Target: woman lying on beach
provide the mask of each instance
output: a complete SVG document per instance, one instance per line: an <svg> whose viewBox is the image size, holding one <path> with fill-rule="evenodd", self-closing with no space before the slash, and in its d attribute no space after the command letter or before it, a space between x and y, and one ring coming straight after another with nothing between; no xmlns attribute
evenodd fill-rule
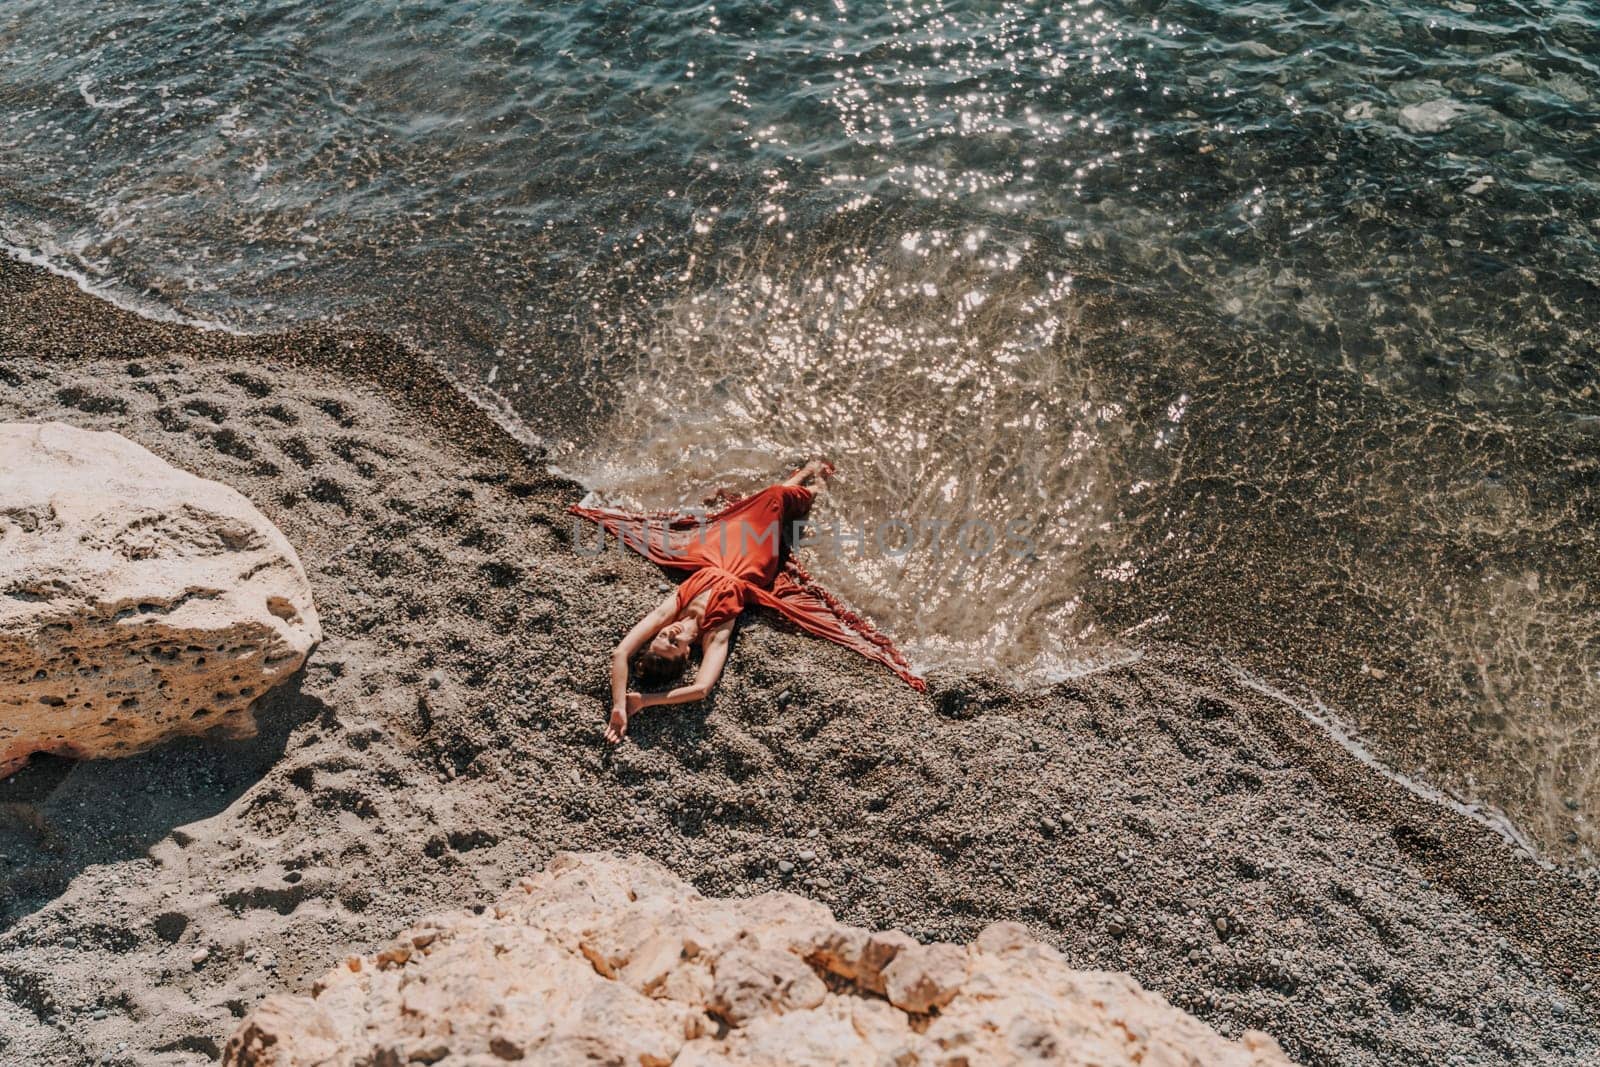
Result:
<svg viewBox="0 0 1600 1067"><path fill-rule="evenodd" d="M692 573L627 633L611 656L612 712L604 735L612 744L623 740L632 716L645 707L701 701L718 681L726 662L735 622L746 607L758 605L773 609L806 631L854 649L888 667L918 690L925 687L890 641L820 588L787 552L796 522L808 513L814 496L807 483L832 474L833 466L820 458L804 465L787 478L708 517L670 514L646 515L605 508L572 507L573 512L597 522L631 548L667 568ZM697 644L702 658L691 682L648 695L628 689L630 666L647 682L662 681L682 671Z"/></svg>

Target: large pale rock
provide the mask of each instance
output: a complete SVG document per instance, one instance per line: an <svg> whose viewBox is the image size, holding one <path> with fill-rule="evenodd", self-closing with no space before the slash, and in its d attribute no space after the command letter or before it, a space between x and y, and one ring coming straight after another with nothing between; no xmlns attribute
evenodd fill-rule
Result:
<svg viewBox="0 0 1600 1067"><path fill-rule="evenodd" d="M900 933L879 934L838 924L826 907L782 892L741 900L707 899L649 859L603 854L562 854L480 916L467 912L424 921L372 956L353 956L315 984L307 997L271 995L247 1017L225 1047L224 1067L355 1067L376 1064L488 1065L505 1063L779 1067L1058 1064L1067 1067L1281 1067L1289 1062L1271 1037L1253 1031L1231 1042L1122 974L1078 971L1014 923L991 926L971 945L921 945Z"/></svg>
<svg viewBox="0 0 1600 1067"><path fill-rule="evenodd" d="M216 730L247 736L255 730L250 707L262 694L296 672L321 635L309 585L295 551L279 531L235 490L175 468L118 434L51 425L0 424L0 776L12 772L35 751L95 757L126 755L170 737Z"/></svg>

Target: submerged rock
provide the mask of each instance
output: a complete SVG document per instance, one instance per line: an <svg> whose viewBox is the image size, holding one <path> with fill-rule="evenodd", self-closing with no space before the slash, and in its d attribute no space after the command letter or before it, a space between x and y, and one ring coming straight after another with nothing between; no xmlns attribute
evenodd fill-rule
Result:
<svg viewBox="0 0 1600 1067"><path fill-rule="evenodd" d="M560 854L482 915L465 912L422 923L370 957L353 956L314 985L309 997L270 995L246 1018L223 1052L226 1067L309 1067L314 1064L517 1061L544 1064L732 1065L1013 1064L1046 1062L1066 1065L1205 1064L1209 1067L1272 1067L1289 1063L1273 1039L1255 1031L1231 1042L1120 973L1078 971L1016 924L995 924L970 945L920 945L900 932L875 933L839 924L827 908L785 892L730 900L707 899L654 862L635 856Z"/></svg>
<svg viewBox="0 0 1600 1067"><path fill-rule="evenodd" d="M127 755L171 737L215 730L246 737L256 729L250 708L261 695L293 674L322 636L310 588L296 553L280 532L236 490L172 467L140 446L116 434L54 424L0 424L0 776L14 771L35 751L94 758Z"/></svg>
<svg viewBox="0 0 1600 1067"><path fill-rule="evenodd" d="M1457 119L1469 111L1469 107L1449 98L1440 98L1406 106L1399 111L1399 124L1409 132L1421 134L1431 134L1441 132Z"/></svg>

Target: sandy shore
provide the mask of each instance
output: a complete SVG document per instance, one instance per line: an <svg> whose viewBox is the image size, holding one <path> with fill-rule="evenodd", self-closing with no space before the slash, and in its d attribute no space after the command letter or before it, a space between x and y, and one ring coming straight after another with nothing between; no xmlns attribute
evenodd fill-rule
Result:
<svg viewBox="0 0 1600 1067"><path fill-rule="evenodd" d="M706 706L647 713L619 751L600 744L605 658L613 640L658 597L659 572L639 559L575 553L564 508L579 496L402 348L383 338L310 331L246 340L138 320L30 267L0 264L0 420L60 420L123 433L180 466L238 487L294 541L310 574L328 638L299 681L266 701L254 742L184 741L114 764L40 760L0 788L0 1062L197 1065L214 1057L239 1017L268 991L299 990L349 951L362 951L428 911L485 900L559 849L615 848L650 855L709 893L744 894L782 885L824 900L845 922L965 941L995 919L1020 920L1080 965L1122 969L1229 1034L1262 1028L1304 1064L1489 1063L1585 1064L1600 1059L1593 985L1600 977L1594 886L1575 875L1544 870L1478 824L1420 799L1348 755L1287 706L1254 692L1201 652L1152 646L1140 662L1043 693L1017 694L989 679L937 676L925 698L844 652L757 618L742 627L724 684Z"/></svg>

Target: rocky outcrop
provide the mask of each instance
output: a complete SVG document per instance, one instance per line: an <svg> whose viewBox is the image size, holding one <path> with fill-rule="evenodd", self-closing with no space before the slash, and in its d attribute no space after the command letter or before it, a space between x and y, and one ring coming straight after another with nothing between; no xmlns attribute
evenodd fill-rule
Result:
<svg viewBox="0 0 1600 1067"><path fill-rule="evenodd" d="M656 863L637 857L564 853L481 915L463 913L421 923L372 956L353 956L314 985L309 997L270 995L246 1019L227 1045L222 1062L233 1067L300 1067L367 1064L542 1064L719 1065L958 1065L1021 1064L1265 1067L1289 1063L1271 1037L1253 1031L1232 1043L1122 974L1078 971L1016 924L991 925L972 945L920 944L901 932L874 932L838 924L825 906L784 892L728 901L704 898Z"/></svg>
<svg viewBox="0 0 1600 1067"><path fill-rule="evenodd" d="M0 775L12 772L36 751L91 757L124 756L170 737L218 730L245 736L255 731L250 707L262 694L294 673L321 636L309 584L293 547L239 492L173 467L140 446L116 434L54 424L0 424Z"/></svg>

